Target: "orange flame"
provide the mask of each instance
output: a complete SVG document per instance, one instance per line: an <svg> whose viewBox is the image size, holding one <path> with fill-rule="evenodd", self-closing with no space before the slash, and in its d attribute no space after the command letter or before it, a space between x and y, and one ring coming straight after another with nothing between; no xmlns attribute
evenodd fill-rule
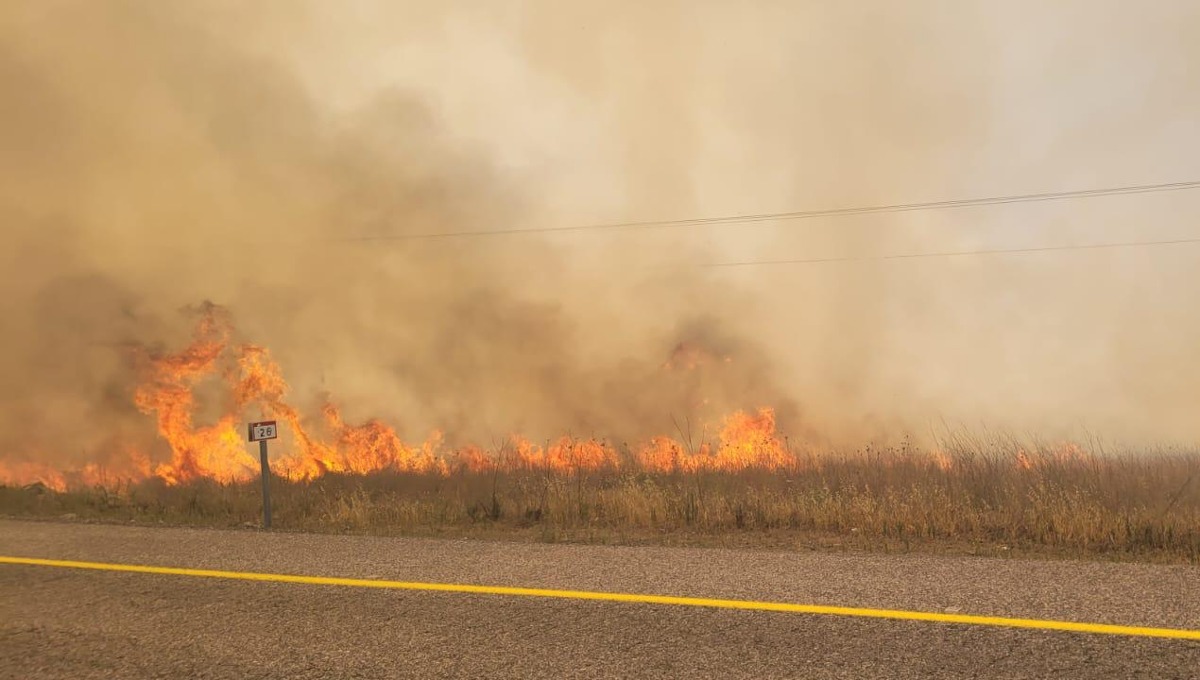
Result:
<svg viewBox="0 0 1200 680"><path fill-rule="evenodd" d="M67 487L67 479L63 472L44 464L30 461L25 461L6 463L0 460L0 485L11 486L35 484L39 483L48 488L58 491L65 491Z"/></svg>
<svg viewBox="0 0 1200 680"><path fill-rule="evenodd" d="M522 437L513 435L511 442L515 455L514 467L530 469L541 469L563 472L594 471L602 469L615 469L620 465L615 450L605 442L592 439L580 439L564 436L543 448L532 443Z"/></svg>
<svg viewBox="0 0 1200 680"><path fill-rule="evenodd" d="M152 417L159 435L171 452L168 460L153 465L146 451L124 451L124 462L112 468L91 464L70 473L37 462L0 464L0 484L17 484L37 480L58 491L74 484L106 484L109 479L143 479L154 476L172 485L208 478L222 483L247 481L258 475L258 461L244 442L244 423L252 418L275 418L282 421L286 454L275 458L274 472L295 480L313 479L329 473L366 474L382 471L446 475L452 468L473 471L508 469L537 469L563 473L619 469L630 462L652 471L674 471L776 469L795 467L798 463L778 436L774 410L765 407L754 414L736 411L723 420L716 442L704 442L694 449L668 437L656 437L637 447L631 460L623 460L614 446L601 439L564 436L540 446L516 434L504 450L493 454L473 445L447 451L441 432L434 432L422 445L407 445L393 427L375 418L357 424L347 423L336 404L326 403L316 424L308 422L288 401L288 384L266 348L250 344L233 345L234 331L229 312L211 303L199 308L199 317L190 344L174 353L138 347L131 353L138 381L131 400L142 413ZM667 366L688 370L713 359L692 346L680 345ZM208 424L196 423L201 413L215 413Z"/></svg>
<svg viewBox="0 0 1200 680"><path fill-rule="evenodd" d="M943 472L948 472L954 468L954 459L947 453L940 449L936 449L931 452L930 457L933 465Z"/></svg>
<svg viewBox="0 0 1200 680"><path fill-rule="evenodd" d="M788 452L777 436L774 409L764 408L755 415L737 411L726 418L719 436L719 444L715 450L707 443L701 444L697 450L691 451L682 444L668 437L655 437L639 451L638 460L647 469L664 472L692 472L703 470L734 472L752 469L776 470L798 467L798 460Z"/></svg>
<svg viewBox="0 0 1200 680"><path fill-rule="evenodd" d="M1047 449L1040 448L1032 453L1023 448L1017 451L1015 459L1016 466L1022 470L1042 469L1056 465L1065 466L1075 466L1085 464L1093 460L1092 455L1082 447L1075 443L1069 442L1064 442Z"/></svg>
<svg viewBox="0 0 1200 680"><path fill-rule="evenodd" d="M192 422L196 406L195 389L200 381L213 373L228 344L231 328L228 318L220 309L210 305L205 310L195 332L192 344L177 354L158 354L147 352L139 356L143 377L134 394L134 403L142 412L156 417L159 434L170 444L172 460L155 468L155 474L172 484L207 476L222 481L238 481L250 478L254 475L255 461L247 453L240 436L240 420L235 413L224 414L214 426L196 427Z"/></svg>

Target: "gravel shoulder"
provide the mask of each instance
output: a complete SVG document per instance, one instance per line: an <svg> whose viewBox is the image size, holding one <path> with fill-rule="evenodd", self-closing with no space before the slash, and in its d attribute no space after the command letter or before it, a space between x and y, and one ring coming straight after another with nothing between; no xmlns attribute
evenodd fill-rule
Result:
<svg viewBox="0 0 1200 680"><path fill-rule="evenodd" d="M0 565L0 677L14 677L649 677L1200 677L1200 643L936 624L638 605L260 583ZM524 544L0 521L0 555L248 571L748 599L1200 629L1200 571L1197 567L1006 559Z"/></svg>

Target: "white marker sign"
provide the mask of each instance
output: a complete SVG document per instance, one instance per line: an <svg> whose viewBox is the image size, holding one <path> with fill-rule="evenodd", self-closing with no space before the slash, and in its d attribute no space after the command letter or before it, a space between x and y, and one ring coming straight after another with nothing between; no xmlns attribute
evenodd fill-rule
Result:
<svg viewBox="0 0 1200 680"><path fill-rule="evenodd" d="M277 438L277 425L276 421L267 421L263 422L251 423L249 426L249 441L254 442L259 441L263 441Z"/></svg>

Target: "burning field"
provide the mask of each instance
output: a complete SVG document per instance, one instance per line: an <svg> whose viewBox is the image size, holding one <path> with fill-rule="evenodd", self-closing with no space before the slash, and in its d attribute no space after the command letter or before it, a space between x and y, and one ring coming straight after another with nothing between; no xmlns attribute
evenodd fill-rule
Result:
<svg viewBox="0 0 1200 680"><path fill-rule="evenodd" d="M419 443L404 442L393 426L377 419L347 424L335 402L326 399L315 415L303 416L288 400L288 386L267 348L233 341L234 329L229 311L210 303L192 311L197 320L191 343L177 351L163 351L132 343L122 348L136 381L130 397L137 410L155 423L158 441L149 447L114 439L97 455L107 463L89 463L79 468L59 468L35 461L0 463L0 483L12 485L38 484L62 492L72 487L135 483L154 478L172 486L201 480L225 484L244 482L259 476L259 462L246 451L245 424L248 418L273 418L285 422L284 451L274 461L274 472L291 481L311 480L330 474L406 473L447 476L453 471L543 470L569 474L633 468L658 473L712 471L795 470L801 463L777 429L774 409L766 406L753 413L737 411L725 416L713 431L703 427L698 443L663 435L632 445L594 437L561 436L541 444L515 433L494 450L472 444L447 446L443 433L434 431ZM699 371L712 360L702 350L680 346L663 366L663 371ZM211 423L197 423L197 411L217 411ZM168 460L155 460L154 451L166 449Z"/></svg>
<svg viewBox="0 0 1200 680"><path fill-rule="evenodd" d="M994 71L983 41L913 39L919 54L881 58L895 17L864 27L856 9L623 4L620 12L531 0L506 6L365 2L359 14L325 2L186 3L53 1L0 6L0 294L0 513L231 526L258 520L258 463L245 439L247 421L277 419L282 437L271 444L278 527L317 530L530 534L553 540L795 540L804 535L870 547L948 542L978 550L1030 548L1197 559L1200 543L1200 458L1196 453L1200 326L1192 298L1198 270L1187 251L1095 249L1018 257L900 259L893 256L1072 243L1134 240L1127 228L1192 229L1183 191L1065 203L855 215L836 220L776 221L754 218L807 207L862 206L1058 189L1071 172L1045 164L1011 166L1026 134L1007 140L968 76ZM1054 123L1081 136L1053 156L1085 158L1098 147L1079 124L1097 117L1091 109ZM793 26L855 27L855 46L793 40ZM971 167L1003 169L997 176L969 176L954 149L972 149ZM1178 88L1122 98L1177 106ZM1130 149L1179 148L1175 140L1143 139ZM1150 136L1173 127L1155 121L1137 127ZM914 72L932 74L920 89L905 80ZM760 266L782 258L816 266ZM1013 100L1042 101L1052 87Z"/></svg>
<svg viewBox="0 0 1200 680"><path fill-rule="evenodd" d="M1200 493L1192 485L1200 468L1196 451L1108 452L1072 443L1049 445L950 433L931 448L918 448L906 440L897 446L836 451L793 441L779 431L773 409L731 412L711 427L681 425L676 436L658 435L633 444L595 437L562 436L538 443L515 433L494 446L452 445L436 430L419 443L407 443L392 425L376 419L350 424L328 394L311 415L290 403L288 387L267 348L236 341L231 313L208 303L190 312L196 322L190 344L175 350L129 344L121 348L135 381L129 396L139 413L156 427L151 445L113 439L101 463L56 468L34 460L0 463L0 510L20 514L229 526L254 523L258 515L258 461L248 453L244 429L247 418L278 418L286 432L273 459L278 523L285 528L443 535L532 536L543 540L640 541L766 545L833 545L880 549L945 548L995 554L1020 551L1137 556L1171 560L1200 561ZM730 361L681 344L660 368L664 381L722 367Z"/></svg>

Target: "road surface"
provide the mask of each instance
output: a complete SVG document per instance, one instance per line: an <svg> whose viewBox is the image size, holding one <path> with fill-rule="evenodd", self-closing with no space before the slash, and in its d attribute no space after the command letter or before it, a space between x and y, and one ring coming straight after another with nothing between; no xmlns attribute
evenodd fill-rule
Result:
<svg viewBox="0 0 1200 680"><path fill-rule="evenodd" d="M266 582L0 563L0 678L271 678L606 677L901 678L958 677L1200 678L1200 641L1010 628L995 626L573 599ZM1200 630L1200 567L945 557L545 545L90 525L0 520L0 556L429 583L470 584L795 603Z"/></svg>

